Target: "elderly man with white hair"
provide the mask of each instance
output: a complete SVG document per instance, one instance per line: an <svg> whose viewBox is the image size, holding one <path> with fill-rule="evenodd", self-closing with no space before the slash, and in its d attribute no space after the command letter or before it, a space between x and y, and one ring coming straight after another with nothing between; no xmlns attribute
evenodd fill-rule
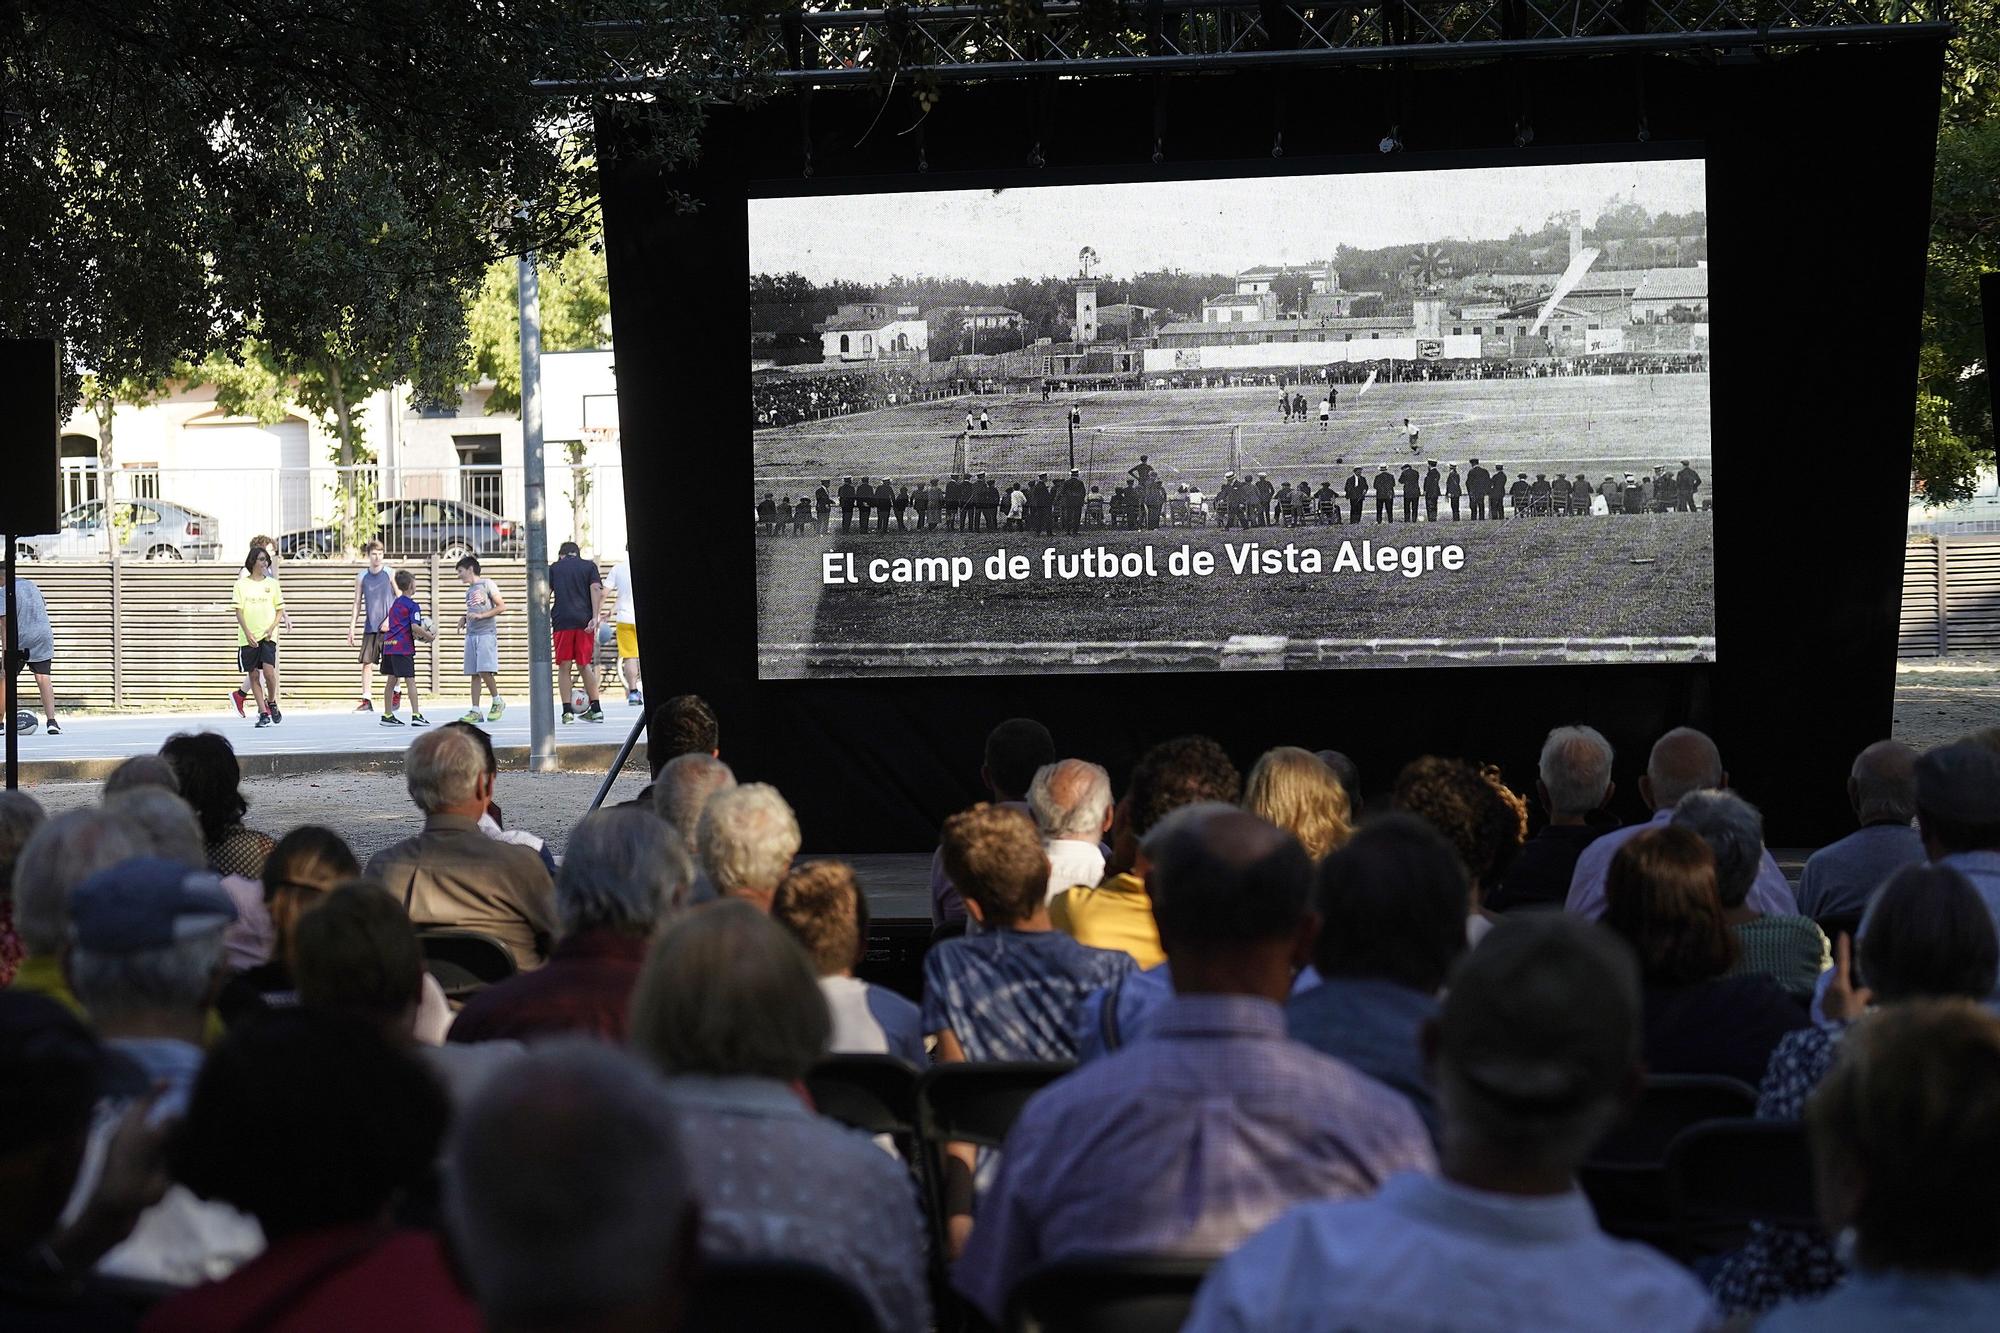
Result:
<svg viewBox="0 0 2000 1333"><path fill-rule="evenodd" d="M625 1040L630 996L654 933L671 915L687 905L693 871L674 834L659 819L641 809L603 809L586 816L572 832L554 888L562 933L544 967L483 989L467 1002L449 1033L451 1043L471 1043L499 1039L532 1039L567 1032L621 1043Z"/></svg>
<svg viewBox="0 0 2000 1333"><path fill-rule="evenodd" d="M483 834L478 823L491 801L493 781L477 741L461 729L445 727L417 738L406 754L406 784L412 800L426 816L422 832L375 854L364 867L366 876L380 881L401 901L417 928L442 927L485 932L505 945L523 971L537 967L546 959L557 924L553 885L541 858L527 847L496 841Z"/></svg>
<svg viewBox="0 0 2000 1333"><path fill-rule="evenodd" d="M708 800L697 826L697 846L702 868L720 898L739 898L768 913L773 895L799 850L802 838L794 812L774 786L753 782L717 792Z"/></svg>
<svg viewBox="0 0 2000 1333"><path fill-rule="evenodd" d="M1799 883L1798 898L1801 913L1821 922L1843 918L1856 925L1874 891L1902 866L1920 864L1927 859L1922 837L1916 828L1915 751L1901 742L1886 739L1867 746L1854 760L1847 783L1847 794L1859 827L1852 833L1816 851L1806 860Z"/></svg>
<svg viewBox="0 0 2000 1333"><path fill-rule="evenodd" d="M1609 867L1618 850L1639 833L1671 822L1680 799L1693 791L1727 789L1728 775L1714 740L1695 728L1679 727L1664 733L1651 749L1646 773L1639 780L1640 793L1654 813L1648 822L1609 832L1593 840L1579 855L1565 904L1567 911L1594 921L1603 916L1606 906L1605 883ZM1796 914L1794 894L1774 859L1764 851L1746 901L1756 911L1781 915Z"/></svg>
<svg viewBox="0 0 2000 1333"><path fill-rule="evenodd" d="M1102 843L1111 826L1113 807L1111 783L1104 767L1073 757L1038 769L1028 791L1028 803L1050 863L1047 894L1049 899L1071 886L1095 887L1103 877L1106 855Z"/></svg>
<svg viewBox="0 0 2000 1333"><path fill-rule="evenodd" d="M1821 974L1831 966L1830 944L1818 925L1802 915L1761 913L1745 902L1764 851L1761 811L1729 791L1700 791L1688 794L1677 804L1672 823L1692 830L1704 840L1714 857L1717 892L1725 921L1738 941L1739 953L1730 975L1758 973L1771 976L1787 991L1802 998L1812 996Z"/></svg>
<svg viewBox="0 0 2000 1333"><path fill-rule="evenodd" d="M1538 766L1537 794L1549 822L1526 842L1497 887L1485 895L1484 906L1495 913L1527 909L1560 909L1564 904L1579 854L1603 831L1586 822L1608 804L1617 789L1611 778L1615 752L1604 736L1592 727L1578 725L1553 728L1545 740Z"/></svg>
<svg viewBox="0 0 2000 1333"><path fill-rule="evenodd" d="M140 831L108 811L92 807L61 812L46 819L29 837L15 865L12 887L15 929L25 951L10 987L17 991L45 995L82 1017L84 1011L64 977L60 961L70 935L69 895L74 887L95 871L153 850Z"/></svg>

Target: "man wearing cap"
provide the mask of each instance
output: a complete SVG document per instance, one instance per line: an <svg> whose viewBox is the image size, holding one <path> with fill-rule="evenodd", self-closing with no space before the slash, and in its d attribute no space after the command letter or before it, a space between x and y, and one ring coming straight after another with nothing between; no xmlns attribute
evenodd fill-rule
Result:
<svg viewBox="0 0 2000 1333"><path fill-rule="evenodd" d="M1413 464L1407 462L1402 465L1398 477L1402 498L1403 521L1407 523L1416 523L1418 515L1418 505L1421 483L1420 477Z"/></svg>
<svg viewBox="0 0 2000 1333"><path fill-rule="evenodd" d="M1271 521L1271 508L1275 490L1266 473L1259 472L1256 480L1251 508L1256 526L1268 526Z"/></svg>
<svg viewBox="0 0 2000 1333"><path fill-rule="evenodd" d="M1532 488L1524 472L1516 477L1508 490L1513 514L1518 518L1531 512Z"/></svg>
<svg viewBox="0 0 2000 1333"><path fill-rule="evenodd" d="M1975 886L2000 928L2000 752L1963 741L1928 751L1915 762L1915 788L1918 826L1931 861L1957 869Z"/></svg>
<svg viewBox="0 0 2000 1333"><path fill-rule="evenodd" d="M1470 502L1470 518L1475 521L1483 520L1486 516L1489 474L1480 464L1478 459L1472 458L1469 463L1466 486Z"/></svg>
<svg viewBox="0 0 2000 1333"><path fill-rule="evenodd" d="M1431 460L1422 481L1426 521L1437 522L1439 500L1443 487L1443 479L1435 460Z"/></svg>
<svg viewBox="0 0 2000 1333"><path fill-rule="evenodd" d="M159 1090L153 1115L182 1114L202 1063L207 1015L225 974L224 932L236 919L236 909L217 876L159 857L138 857L116 863L83 879L68 895L72 942L64 964L73 990L109 1049L135 1063ZM97 1266L104 1274L190 1286L225 1274L263 1249L263 1238L256 1224L226 1206L203 1202L176 1185ZM80 1194L93 1189L104 1162L102 1152L88 1152ZM106 1141L117 1117L105 1115L93 1137Z"/></svg>
<svg viewBox="0 0 2000 1333"><path fill-rule="evenodd" d="M1054 529L1051 517L1054 494L1048 480L1048 473L1039 474L1026 490L1026 509L1029 533L1039 535L1053 535Z"/></svg>
<svg viewBox="0 0 2000 1333"><path fill-rule="evenodd" d="M1375 499L1374 522L1378 524L1394 522L1394 501L1395 479L1388 469L1387 465L1383 464L1374 478L1373 487Z"/></svg>
<svg viewBox="0 0 2000 1333"><path fill-rule="evenodd" d="M1632 515L1643 511L1642 490L1634 474L1629 472L1625 475L1622 490L1622 508L1625 513Z"/></svg>
<svg viewBox="0 0 2000 1333"><path fill-rule="evenodd" d="M1185 1327L1191 1333L1281 1328L1290 1333L1355 1333L1406 1328L1631 1329L1678 1333L1714 1327L1718 1316L1705 1289L1691 1274L1647 1246L1606 1237L1574 1176L1598 1141L1632 1103L1642 1082L1640 989L1635 961L1623 943L1582 923L1547 914L1504 919L1453 971L1439 1019L1424 1031L1423 1044L1445 1121L1440 1176L1404 1172L1365 1201L1309 1203L1294 1209L1210 1270Z"/></svg>
<svg viewBox="0 0 2000 1333"><path fill-rule="evenodd" d="M1460 521L1460 499L1463 492L1463 486L1456 463L1450 463L1443 484L1444 492L1450 506L1452 521Z"/></svg>
<svg viewBox="0 0 2000 1333"><path fill-rule="evenodd" d="M1508 479L1503 465L1495 465L1487 485L1487 517L1492 520L1502 520L1505 514L1505 503L1508 492Z"/></svg>
<svg viewBox="0 0 2000 1333"><path fill-rule="evenodd" d="M1676 508L1681 512L1693 512L1695 496L1701 483L1701 477L1691 466L1689 460L1683 460L1681 467L1676 476Z"/></svg>
<svg viewBox="0 0 2000 1333"><path fill-rule="evenodd" d="M841 515L841 530L843 534L851 532L857 498L857 494L853 477L849 476L844 478L838 492Z"/></svg>
<svg viewBox="0 0 2000 1333"><path fill-rule="evenodd" d="M1369 493L1369 485L1361 467L1355 466L1351 475L1344 483L1343 490L1348 502L1350 524L1359 524L1364 503Z"/></svg>

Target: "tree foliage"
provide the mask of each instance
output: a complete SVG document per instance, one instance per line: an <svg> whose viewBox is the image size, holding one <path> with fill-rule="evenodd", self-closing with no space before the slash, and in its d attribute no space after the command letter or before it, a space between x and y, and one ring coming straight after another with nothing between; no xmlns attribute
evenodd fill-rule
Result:
<svg viewBox="0 0 2000 1333"><path fill-rule="evenodd" d="M543 350L548 351L584 350L608 345L610 302L607 273L601 242L594 238L589 244L537 265ZM483 276L470 310L468 361L462 377L469 382L492 380L497 385L486 401L487 413L517 413L520 409L520 338L517 261L512 258L492 263Z"/></svg>

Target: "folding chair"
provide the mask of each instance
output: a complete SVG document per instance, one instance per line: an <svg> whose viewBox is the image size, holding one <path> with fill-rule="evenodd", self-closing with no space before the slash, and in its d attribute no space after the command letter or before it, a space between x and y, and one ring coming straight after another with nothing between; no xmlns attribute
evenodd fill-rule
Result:
<svg viewBox="0 0 2000 1333"><path fill-rule="evenodd" d="M1579 1173L1579 1182L1591 1201L1602 1227L1610 1234L1666 1247L1672 1242L1673 1222L1666 1167L1669 1146L1687 1127L1707 1120L1745 1118L1754 1114L1757 1093L1745 1083L1729 1078L1699 1075L1649 1075L1638 1105L1602 1141Z"/></svg>
<svg viewBox="0 0 2000 1333"><path fill-rule="evenodd" d="M426 968L450 1000L461 1000L469 997L485 987L513 976L518 968L511 952L498 938L484 932L440 927L418 929L417 933Z"/></svg>
<svg viewBox="0 0 2000 1333"><path fill-rule="evenodd" d="M690 1333L743 1333L747 1330L813 1329L816 1333L880 1333L880 1325L865 1295L846 1279L816 1264L776 1258L704 1259L696 1278L684 1328Z"/></svg>
<svg viewBox="0 0 2000 1333"><path fill-rule="evenodd" d="M1010 1333L1176 1333L1187 1319L1197 1290L1212 1260L1132 1256L1103 1256L1060 1260L1034 1269L1021 1280L1009 1295L1006 1326Z"/></svg>
<svg viewBox="0 0 2000 1333"><path fill-rule="evenodd" d="M1667 1167L1676 1252L1685 1261L1698 1255L1719 1253L1742 1245L1752 1221L1820 1235L1822 1229L1816 1204L1814 1168L1804 1126L1796 1121L1730 1119L1710 1121L1691 1126L1678 1135L1669 1149Z"/></svg>
<svg viewBox="0 0 2000 1333"><path fill-rule="evenodd" d="M865 1133L890 1136L906 1161L916 1161L918 1070L898 1057L882 1054L841 1054L822 1058L806 1075L805 1084L819 1113Z"/></svg>

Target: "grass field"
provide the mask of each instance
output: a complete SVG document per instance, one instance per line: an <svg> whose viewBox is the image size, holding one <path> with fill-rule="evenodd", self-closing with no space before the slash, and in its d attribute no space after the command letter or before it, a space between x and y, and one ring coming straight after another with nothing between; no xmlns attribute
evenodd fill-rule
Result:
<svg viewBox="0 0 2000 1333"><path fill-rule="evenodd" d="M1084 423L1076 438L1077 464L1107 490L1146 452L1170 487L1190 481L1212 495L1229 460L1232 430L1241 427L1241 464L1285 481L1338 482L1356 465L1369 470L1412 457L1400 429L1406 416L1420 427L1420 458L1467 467L1471 458L1509 470L1583 472L1593 480L1691 461L1704 478L1703 496L1712 497L1708 374L1378 383L1363 397L1345 385L1329 430L1316 421L1284 423L1271 388L1110 392L1080 395ZM947 475L968 406L986 406L993 425L968 441L968 467L1006 477L1068 469L1067 397L1032 394L920 403L760 432L752 437L756 490L807 495L820 480L850 475L907 480Z"/></svg>
<svg viewBox="0 0 2000 1333"><path fill-rule="evenodd" d="M1256 529L1249 535L1210 527L1104 531L1051 539L1023 533L924 533L759 539L756 546L762 675L766 678L1050 671L1139 671L1242 667L1284 669L1350 665L1713 660L1713 514L1696 513L1402 525ZM975 569L1000 547L1030 557L1033 575L1016 583L823 585L823 556L853 554L860 569L876 558L969 556ZM1465 565L1409 578L1400 573L1334 571L1342 544L1458 545ZM1098 547L1121 555L1151 545L1161 577L1046 580L1041 552L1050 547L1067 556ZM1224 547L1247 540L1320 550L1321 573L1233 574ZM1216 573L1202 577L1166 577L1167 555L1185 545L1214 554Z"/></svg>

